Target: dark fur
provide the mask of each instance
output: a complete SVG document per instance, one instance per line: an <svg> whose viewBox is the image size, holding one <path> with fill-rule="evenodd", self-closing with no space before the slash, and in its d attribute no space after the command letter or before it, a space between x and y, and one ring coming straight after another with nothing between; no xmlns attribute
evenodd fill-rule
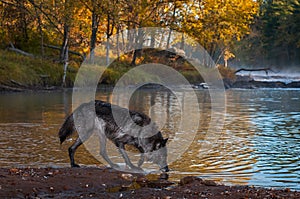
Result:
<svg viewBox="0 0 300 199"><path fill-rule="evenodd" d="M73 115L74 114L72 114L67 117L59 131L59 136L61 145L65 140L66 140L66 138L70 136L75 130Z"/></svg>
<svg viewBox="0 0 300 199"><path fill-rule="evenodd" d="M136 169L140 170L140 166L143 164L145 156L149 160L159 165L161 169L168 171L168 167L166 161L167 152L166 149L166 145L167 139L164 139L160 131L157 130L156 126L151 123L151 119L145 114L134 111L130 111L127 109L98 100L93 101L95 102L85 103L81 105L70 115L66 119L59 131L60 142L63 143L67 137L77 130L81 133L73 145L69 149L69 155L72 167L78 167L74 160L74 155L77 148L95 132L98 134L100 143L100 153L102 156L112 167L116 168L119 167L110 160L106 153L106 140L107 138L113 142L117 146L127 165L132 169ZM141 154L141 157L137 167L132 164L125 150L125 145L129 144L138 149ZM113 117L112 110L114 110L121 119L122 127L118 126ZM142 130L138 127L144 127L148 129ZM74 118L76 118L76 126L75 128ZM133 123L128 123L129 120L135 122ZM129 111L129 117L127 117Z"/></svg>

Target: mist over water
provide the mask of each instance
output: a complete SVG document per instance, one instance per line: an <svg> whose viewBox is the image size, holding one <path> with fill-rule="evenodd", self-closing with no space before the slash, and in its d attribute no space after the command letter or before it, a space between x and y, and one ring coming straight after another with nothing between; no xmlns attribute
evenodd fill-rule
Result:
<svg viewBox="0 0 300 199"><path fill-rule="evenodd" d="M237 73L237 75L246 76L248 76L252 78L256 81L273 82L282 82L286 84L293 82L300 82L300 68L296 67L289 67L281 69L275 68L270 67L271 70L268 70L267 74L265 71L242 71ZM257 67L260 68L267 68L265 67Z"/></svg>

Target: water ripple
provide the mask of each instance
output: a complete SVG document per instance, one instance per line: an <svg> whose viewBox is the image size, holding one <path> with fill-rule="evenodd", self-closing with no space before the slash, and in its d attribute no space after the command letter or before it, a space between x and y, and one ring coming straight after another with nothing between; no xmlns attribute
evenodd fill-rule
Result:
<svg viewBox="0 0 300 199"><path fill-rule="evenodd" d="M220 137L208 140L206 135L211 115L211 109L209 92L197 91L202 117L200 121L201 125L193 143L180 159L170 165L173 171L170 177L177 179L185 175L195 175L208 178L229 184L246 184L270 187L288 187L300 190L300 90L267 90L260 89L256 90L227 90L227 112L225 116L225 125ZM0 108L0 114L5 117L0 118L0 167L25 166L69 166L67 149L73 141L67 141L61 147L57 136L57 132L67 113L70 111L71 94L55 93L51 95L23 94L4 95L0 100L2 104L10 104L10 106ZM142 91L131 100L137 103L131 106L140 111L147 112L153 101L160 105L167 105L166 110L158 109L152 112L154 117L165 112L168 120L163 129L170 136L170 141L174 140L174 133L179 125L181 110L175 97L164 91ZM80 147L75 157L83 164L90 165L101 164L92 157L84 148ZM98 93L98 99L109 99L111 92ZM16 95L21 95L17 98L25 100L15 102ZM209 144L213 147L207 149L203 147Z"/></svg>

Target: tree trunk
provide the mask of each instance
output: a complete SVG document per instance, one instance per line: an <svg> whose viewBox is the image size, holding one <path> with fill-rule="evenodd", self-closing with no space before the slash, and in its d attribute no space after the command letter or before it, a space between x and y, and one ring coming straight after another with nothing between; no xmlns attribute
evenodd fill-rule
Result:
<svg viewBox="0 0 300 199"><path fill-rule="evenodd" d="M67 52L68 45L69 31L69 26L66 24L64 24L64 30L63 41L60 54L60 59L63 63L65 61Z"/></svg>
<svg viewBox="0 0 300 199"><path fill-rule="evenodd" d="M128 31L133 28L130 23L130 19L129 14L127 20L128 20L127 25L127 30L128 28L127 35L127 46L126 50L127 52L132 50L133 36L133 32L135 31L132 31L134 30Z"/></svg>
<svg viewBox="0 0 300 199"><path fill-rule="evenodd" d="M65 54L64 67L64 71L63 76L62 87L65 87L66 85L66 74L67 74L68 60L69 58L68 53L69 55L68 51L68 47L67 45Z"/></svg>
<svg viewBox="0 0 300 199"><path fill-rule="evenodd" d="M167 40L167 44L166 49L169 49L171 36L172 32L172 29L169 29L168 37Z"/></svg>
<svg viewBox="0 0 300 199"><path fill-rule="evenodd" d="M227 69L228 65L228 60L226 59L224 59L224 67L226 67Z"/></svg>
<svg viewBox="0 0 300 199"><path fill-rule="evenodd" d="M134 50L134 52L131 64L132 66L136 66L136 62L137 54L138 53L137 50Z"/></svg>
<svg viewBox="0 0 300 199"><path fill-rule="evenodd" d="M161 36L159 44L159 48L161 48L163 44L164 39L164 35L165 36L163 32L162 31Z"/></svg>
<svg viewBox="0 0 300 199"><path fill-rule="evenodd" d="M97 39L98 23L99 23L98 19L98 15L93 11L92 16L92 30L90 45L90 60L93 65L94 63L94 59L95 53L94 55L94 50L96 46Z"/></svg>
<svg viewBox="0 0 300 199"><path fill-rule="evenodd" d="M41 56L44 57L44 39L42 27L42 15L38 13L37 7L35 5L34 8L37 20L38 20L38 29L40 33L41 41ZM40 4L40 10L44 9L42 8L42 4Z"/></svg>
<svg viewBox="0 0 300 199"><path fill-rule="evenodd" d="M107 14L107 23L106 34L107 38L106 47L106 65L108 65L110 61L109 53L110 51L110 38L113 33L114 27L115 27L114 18L111 18L111 16L108 12Z"/></svg>
<svg viewBox="0 0 300 199"><path fill-rule="evenodd" d="M126 45L125 40L124 31L121 32L122 38L122 51L123 53L125 49L126 51ZM127 39L128 39L128 38L127 37Z"/></svg>
<svg viewBox="0 0 300 199"><path fill-rule="evenodd" d="M110 60L109 56L110 46L109 41L110 37L111 36L107 35L106 48L106 65L108 65Z"/></svg>
<svg viewBox="0 0 300 199"><path fill-rule="evenodd" d="M169 29L170 27L168 35L167 44L166 48L169 49L171 36L172 32L172 27L175 20L176 8L176 3L174 3L174 7L172 15L172 19Z"/></svg>
<svg viewBox="0 0 300 199"><path fill-rule="evenodd" d="M117 35L116 41L117 55L117 60L119 60L120 56L120 52L119 45L120 45L119 42L120 44L119 40L120 34L119 36L120 30L120 26L117 26L117 33L116 37Z"/></svg>
<svg viewBox="0 0 300 199"><path fill-rule="evenodd" d="M182 32L182 36L180 44L180 49L182 50L186 50L184 49L185 43L184 32L183 34Z"/></svg>
<svg viewBox="0 0 300 199"><path fill-rule="evenodd" d="M26 9L25 5L26 1L25 0L21 0L20 3L21 12L22 24L22 30L24 41L28 41L29 39L27 28L28 25L27 24Z"/></svg>
<svg viewBox="0 0 300 199"><path fill-rule="evenodd" d="M150 47L153 48L155 47L155 33L153 30L151 33L151 40Z"/></svg>
<svg viewBox="0 0 300 199"><path fill-rule="evenodd" d="M224 49L221 49L221 51L218 57L214 60L216 65L217 65L221 62L220 61L222 58L223 56L224 66L227 67L227 62L228 58L227 61L225 57L225 52L226 48L222 48Z"/></svg>
<svg viewBox="0 0 300 199"><path fill-rule="evenodd" d="M67 59L66 58L67 54L69 40L69 36L70 26L69 28L71 18L70 13L70 9L69 0L65 0L64 5L64 13L63 36L63 40L60 55L60 59L64 64Z"/></svg>
<svg viewBox="0 0 300 199"><path fill-rule="evenodd" d="M138 33L135 44L135 48L131 64L133 66L137 65L136 64L136 59L139 55L140 56L141 51L143 47L144 34L142 30L140 29L138 29Z"/></svg>
<svg viewBox="0 0 300 199"><path fill-rule="evenodd" d="M107 39L106 44L106 65L110 64L109 63L109 55L110 47L109 43L110 33L109 29L110 31L110 17L108 13L107 18L107 25L106 34L107 38L105 39Z"/></svg>
<svg viewBox="0 0 300 199"><path fill-rule="evenodd" d="M64 72L62 82L62 87L66 86L66 81L65 83L67 69L68 65L69 55L69 30L70 32L69 25L69 16L65 16L64 23L63 41L60 54L60 59L63 64ZM67 3L68 3L66 0L65 5L67 8ZM66 10L68 9L66 8L65 8Z"/></svg>

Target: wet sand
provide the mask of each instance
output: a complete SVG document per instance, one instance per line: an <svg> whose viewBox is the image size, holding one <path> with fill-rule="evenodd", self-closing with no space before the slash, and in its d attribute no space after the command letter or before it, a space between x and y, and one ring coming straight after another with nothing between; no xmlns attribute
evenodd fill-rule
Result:
<svg viewBox="0 0 300 199"><path fill-rule="evenodd" d="M168 199L175 198L211 198L215 199L232 198L236 199L241 198L280 198L293 199L300 198L300 192L292 191L288 188L280 190L259 188L248 186L227 186L218 184L212 181L190 176L181 179L180 182L171 182L166 179L166 175L146 175L129 173L117 171L104 167L94 168L87 167L83 168L9 168L0 168L0 198L108 198L164 198Z"/></svg>

